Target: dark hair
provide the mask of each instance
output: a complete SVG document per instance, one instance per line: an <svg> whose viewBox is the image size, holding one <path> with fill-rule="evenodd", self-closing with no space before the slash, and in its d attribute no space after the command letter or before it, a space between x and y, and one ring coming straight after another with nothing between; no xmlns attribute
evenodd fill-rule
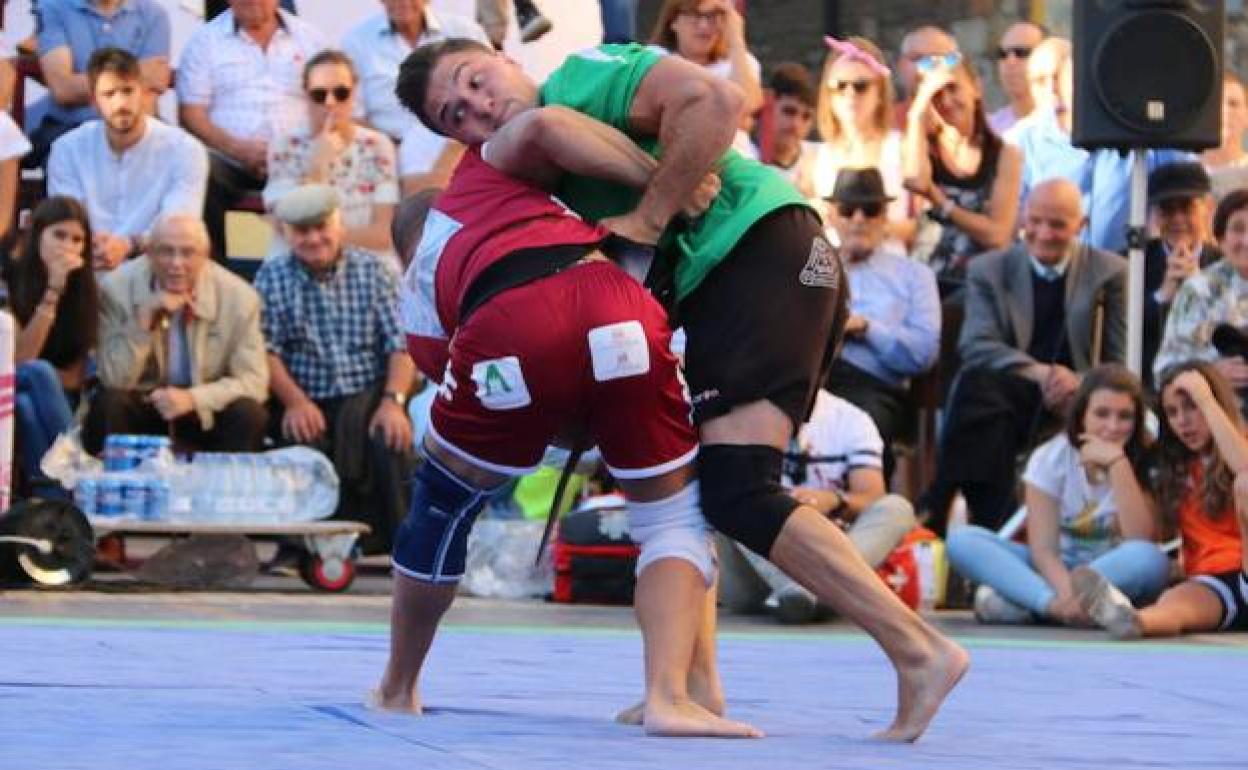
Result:
<svg viewBox="0 0 1248 770"><path fill-rule="evenodd" d="M1065 432L1071 444L1077 448L1085 431L1085 418L1091 398L1096 391L1105 390L1130 396L1135 412L1135 422L1131 434L1124 447L1124 452L1130 463L1138 481L1144 486L1148 485L1148 453L1150 441L1145 424L1146 406L1143 386L1139 378L1126 367L1120 364L1105 364L1092 369L1085 374L1077 391L1066 419Z"/></svg>
<svg viewBox="0 0 1248 770"><path fill-rule="evenodd" d="M1240 188L1229 192L1218 204L1213 217L1213 229L1216 240L1221 241L1225 235L1229 220L1235 213L1248 208L1248 188Z"/></svg>
<svg viewBox="0 0 1248 770"><path fill-rule="evenodd" d="M391 238L400 260L405 267L413 256L413 252L420 240L428 213L437 195L441 192L441 188L431 186L403 199L396 208L391 225Z"/></svg>
<svg viewBox="0 0 1248 770"><path fill-rule="evenodd" d="M60 369L82 359L97 345L100 307L97 283L89 261L92 235L86 211L76 199L65 196L53 196L44 201L33 211L30 230L22 246L20 256L6 265L6 278L9 288L10 305L18 322L24 327L30 320L46 291L48 278L46 266L39 253L40 243L44 230L53 225L75 220L82 226L85 235L84 250L88 263L69 275L66 286L57 304L55 320L39 356Z"/></svg>
<svg viewBox="0 0 1248 770"><path fill-rule="evenodd" d="M776 66L772 74L769 85L777 99L786 96L792 97L813 109L816 103L815 88L810 70L802 64L794 62L784 62Z"/></svg>
<svg viewBox="0 0 1248 770"><path fill-rule="evenodd" d="M305 64L302 75L302 86L306 91L311 73L316 67L326 64L336 64L345 67L350 73L353 86L358 82L358 74L352 58L343 51L334 49L324 49L312 56Z"/></svg>
<svg viewBox="0 0 1248 770"><path fill-rule="evenodd" d="M652 30L649 42L660 46L673 53L679 54L678 43L672 24L677 16L683 13L689 13L696 12L701 0L666 0L660 9L655 25ZM721 31L709 54L712 61L717 61L727 57L727 43Z"/></svg>
<svg viewBox="0 0 1248 770"><path fill-rule="evenodd" d="M1177 508L1188 493L1191 462L1199 457L1198 453L1189 449L1173 431L1163 409L1158 447L1158 489L1164 517L1172 530L1176 518ZM1193 370L1206 380L1219 406L1239 431L1244 429L1236 394L1228 382L1212 363L1196 360L1191 360L1171 366L1162 373L1157 392L1163 395L1179 375ZM1223 515L1231 504L1234 474L1213 441L1212 449L1204 463L1203 474L1202 504L1208 517L1216 519Z"/></svg>
<svg viewBox="0 0 1248 770"><path fill-rule="evenodd" d="M138 58L129 51L114 47L104 47L93 52L88 61L86 72L90 91L94 91L97 80L101 74L110 73L124 79L140 79L142 74Z"/></svg>
<svg viewBox="0 0 1248 770"><path fill-rule="evenodd" d="M495 53L495 49L478 41L467 38L449 38L444 40L418 46L401 64L395 86L395 93L401 105L411 112L431 131L443 135L441 130L433 125L429 117L424 111L424 105L432 72L444 56L467 51Z"/></svg>

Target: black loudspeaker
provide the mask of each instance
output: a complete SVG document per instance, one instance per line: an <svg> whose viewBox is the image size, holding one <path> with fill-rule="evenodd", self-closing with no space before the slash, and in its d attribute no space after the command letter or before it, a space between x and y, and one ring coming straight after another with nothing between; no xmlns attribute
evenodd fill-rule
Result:
<svg viewBox="0 0 1248 770"><path fill-rule="evenodd" d="M1175 148L1197 150L1220 145L1221 91L1225 13L1223 0L1076 0L1073 4L1074 109L1072 143L1084 148Z"/></svg>

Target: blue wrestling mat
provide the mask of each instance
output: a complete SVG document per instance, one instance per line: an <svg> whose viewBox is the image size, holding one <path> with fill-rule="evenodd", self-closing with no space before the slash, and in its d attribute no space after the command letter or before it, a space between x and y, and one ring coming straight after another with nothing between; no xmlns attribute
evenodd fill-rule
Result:
<svg viewBox="0 0 1248 770"><path fill-rule="evenodd" d="M884 658L866 638L848 635L727 634L719 645L731 716L751 721L769 734L759 741L645 738L639 729L612 724L613 711L638 699L641 666L638 636L624 631L573 631L544 628L447 628L436 642L422 695L430 713L420 718L372 712L361 704L385 662L387 639L381 626L110 622L9 619L0 622L0 767L6 770L279 769L405 768L409 770L675 768L690 770L856 768L957 769L1243 768L1248 765L1248 649L1241 646L1030 642L972 642L973 668L920 743L912 746L881 744L865 738L891 720L895 684Z"/></svg>

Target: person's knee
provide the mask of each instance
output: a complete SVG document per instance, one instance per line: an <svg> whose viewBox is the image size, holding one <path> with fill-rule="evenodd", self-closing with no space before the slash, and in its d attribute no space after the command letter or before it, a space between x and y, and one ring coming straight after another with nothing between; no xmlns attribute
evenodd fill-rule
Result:
<svg viewBox="0 0 1248 770"><path fill-rule="evenodd" d="M16 387L20 390L30 391L51 388L61 389L61 385L58 373L55 367L46 360L34 359L21 363L16 367L15 378Z"/></svg>
<svg viewBox="0 0 1248 770"><path fill-rule="evenodd" d="M476 487L452 473L434 458L427 458L414 473L409 510L396 535L392 559L394 568L408 577L427 583L455 583L461 579L465 569L468 532L493 490Z"/></svg>
<svg viewBox="0 0 1248 770"><path fill-rule="evenodd" d="M996 534L984 528L974 525L968 525L951 529L945 539L946 553L951 563L967 563L979 545L986 539L998 539Z"/></svg>
<svg viewBox="0 0 1248 770"><path fill-rule="evenodd" d="M867 507L859 516L859 520L887 527L903 536L915 528L918 524L913 504L901 495L893 494L886 494Z"/></svg>
<svg viewBox="0 0 1248 770"><path fill-rule="evenodd" d="M1170 563L1169 558L1156 543L1141 539L1130 539L1121 542L1115 549L1120 557L1149 575L1168 574Z"/></svg>
<svg viewBox="0 0 1248 770"><path fill-rule="evenodd" d="M629 501L630 525L630 537L641 547L636 569L638 575L659 560L669 558L681 559L693 565L700 573L708 586L714 582L716 565L710 532L699 507L699 483L693 482L675 494L663 499L645 502Z"/></svg>
<svg viewBox="0 0 1248 770"><path fill-rule="evenodd" d="M259 451L263 448L264 438L268 428L269 416L267 408L255 399L243 397L235 400L228 405L218 419L232 434L229 438L238 444L241 449L248 451Z"/></svg>
<svg viewBox="0 0 1248 770"><path fill-rule="evenodd" d="M791 514L799 505L783 488L780 483L783 454L772 446L715 444L702 446L698 458L698 472L702 496L702 505L707 521L721 532L761 555L767 556Z"/></svg>

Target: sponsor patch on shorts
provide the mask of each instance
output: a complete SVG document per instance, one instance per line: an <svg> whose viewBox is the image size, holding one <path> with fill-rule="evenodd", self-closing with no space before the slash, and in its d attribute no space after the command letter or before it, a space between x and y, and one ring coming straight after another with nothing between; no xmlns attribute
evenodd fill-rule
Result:
<svg viewBox="0 0 1248 770"><path fill-rule="evenodd" d="M587 335L595 381L601 382L644 374L651 370L647 339L640 321L632 320L599 327L590 330Z"/></svg>
<svg viewBox="0 0 1248 770"><path fill-rule="evenodd" d="M521 370L519 359L514 356L487 360L474 363L471 376L476 386L476 396L484 407L494 410L508 410L521 408L531 404L532 400Z"/></svg>
<svg viewBox="0 0 1248 770"><path fill-rule="evenodd" d="M807 286L835 289L839 285L840 277L840 271L839 258L836 251L824 237L815 237L812 242L812 247L808 259L799 276L800 283Z"/></svg>

